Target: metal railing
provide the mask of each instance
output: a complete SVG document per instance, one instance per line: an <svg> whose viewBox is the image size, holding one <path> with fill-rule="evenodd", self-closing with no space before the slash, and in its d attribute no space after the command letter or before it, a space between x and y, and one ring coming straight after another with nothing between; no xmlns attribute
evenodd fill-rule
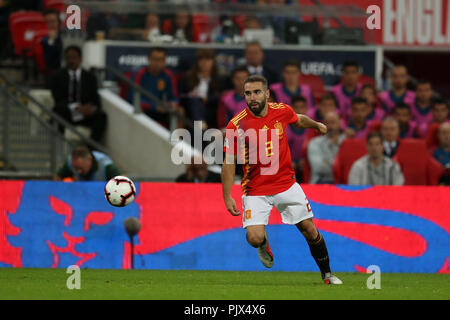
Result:
<svg viewBox="0 0 450 320"><path fill-rule="evenodd" d="M58 166L63 163L75 144L82 141L92 148L103 152L107 152L106 148L81 133L71 124L53 112L38 101L25 90L9 80L4 76L0 74L0 153L4 164L0 171L0 177L11 179L30 178L47 179L55 174ZM63 133L58 130L58 126L62 126L78 137L79 141L68 140ZM33 104L33 111L28 105Z"/></svg>

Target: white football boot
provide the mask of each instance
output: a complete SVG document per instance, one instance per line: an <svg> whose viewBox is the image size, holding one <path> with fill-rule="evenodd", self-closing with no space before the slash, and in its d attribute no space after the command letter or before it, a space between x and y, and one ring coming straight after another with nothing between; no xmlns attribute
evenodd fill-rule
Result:
<svg viewBox="0 0 450 320"><path fill-rule="evenodd" d="M325 284L327 284L340 285L344 283L341 280L331 273L324 273L326 274L322 277Z"/></svg>
<svg viewBox="0 0 450 320"><path fill-rule="evenodd" d="M273 254L270 248L268 240L267 234L265 231L265 239L266 241L264 245L257 248L258 255L261 261L265 267L270 268L273 266L274 261Z"/></svg>

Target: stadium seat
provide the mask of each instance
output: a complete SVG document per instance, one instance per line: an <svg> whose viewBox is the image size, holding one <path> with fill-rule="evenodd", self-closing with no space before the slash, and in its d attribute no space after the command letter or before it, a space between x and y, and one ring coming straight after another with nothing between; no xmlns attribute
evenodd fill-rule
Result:
<svg viewBox="0 0 450 320"><path fill-rule="evenodd" d="M41 43L42 39L46 36L44 35L38 35L34 37L32 47L32 51L34 60L36 64L37 68L40 73L44 72L45 68L45 62L43 50Z"/></svg>
<svg viewBox="0 0 450 320"><path fill-rule="evenodd" d="M307 74L302 74L300 77L300 83L309 85L313 91L314 99L316 104L319 103L320 99L325 92L324 83L321 77L314 75L310 74L306 75Z"/></svg>
<svg viewBox="0 0 450 320"><path fill-rule="evenodd" d="M43 0L43 7L46 9L55 9L59 11L61 12L59 13L65 13L66 11L66 5L63 0Z"/></svg>
<svg viewBox="0 0 450 320"><path fill-rule="evenodd" d="M424 139L403 139L401 140L394 159L399 163L405 178L405 185L437 185L438 181L444 170L443 166L429 155L426 144Z"/></svg>
<svg viewBox="0 0 450 320"><path fill-rule="evenodd" d="M354 139L348 138L343 141L340 147L332 166L335 184L347 184L348 180L348 176L351 168L354 162L363 156L367 153L366 147L366 143L365 139Z"/></svg>
<svg viewBox="0 0 450 320"><path fill-rule="evenodd" d="M374 86L375 87L376 87L375 80L371 77L367 75L362 74L359 78L359 82L363 83L364 84L370 84Z"/></svg>
<svg viewBox="0 0 450 320"><path fill-rule="evenodd" d="M44 35L48 33L47 28L43 16L40 12L24 11L20 11L11 14L9 20L9 26L11 31L11 35L14 46L15 54L20 55L24 54L29 57L33 56L32 47L33 49L33 42L34 38Z"/></svg>
<svg viewBox="0 0 450 320"><path fill-rule="evenodd" d="M369 125L369 132L376 131L380 131L381 127L381 121L377 120L373 120L375 121L371 121Z"/></svg>
<svg viewBox="0 0 450 320"><path fill-rule="evenodd" d="M425 135L425 140L428 151L429 151L431 155L438 146L439 146L439 142L437 134L438 129L440 125L439 123L432 123L428 128Z"/></svg>

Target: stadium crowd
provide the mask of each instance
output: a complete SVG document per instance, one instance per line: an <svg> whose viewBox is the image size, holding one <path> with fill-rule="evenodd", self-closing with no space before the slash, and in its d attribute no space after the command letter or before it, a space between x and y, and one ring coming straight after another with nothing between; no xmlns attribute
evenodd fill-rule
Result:
<svg viewBox="0 0 450 320"><path fill-rule="evenodd" d="M423 184L449 184L450 160L450 131L449 102L434 92L431 81L421 80L412 88L408 69L400 64L393 67L390 75L391 89L378 93L374 80L360 73L359 61L346 61L342 66L342 81L326 91L311 84L311 77L302 76L300 61L292 60L285 61L282 70L273 70L264 62L264 48L257 42L247 42L243 53L246 64L238 66L227 75L219 74L213 49L198 49L194 63L189 70L181 74L174 74L166 65L166 50L163 46L152 48L148 54L149 64L130 74L131 79L161 100L168 101L170 108L193 121L201 121L203 129L212 128L222 128L246 106L243 94L243 83L249 75L260 74L269 80L272 101L289 104L297 113L307 115L315 120L324 122L330 128L327 135L318 137L314 131L289 127L286 131L298 180L304 183L394 184L398 185L419 183L409 174L414 170L422 172ZM81 48L74 46L64 48L60 37L61 31L60 11L48 7L43 13L48 32L39 39L42 51L41 70L46 77L46 84L51 90L56 103L54 111L74 124L82 124L92 129L92 138L100 142L107 122L97 95L95 75L81 68ZM203 42L189 14L179 13L172 17L160 17L154 14L127 16L127 23L145 31L141 37L150 41L156 37L165 34L192 42ZM98 36L98 31L107 32L108 37L121 33L113 28L122 25L123 16L101 13L91 16L87 23L88 38ZM169 114L166 108L144 97L141 106L143 112L166 127L169 127ZM264 28L264 24L256 17L246 16L234 31L241 35L243 28ZM233 28L226 16L210 35L222 40ZM123 97L132 102L133 93L130 89ZM61 62L64 58L66 67L61 68Z"/></svg>

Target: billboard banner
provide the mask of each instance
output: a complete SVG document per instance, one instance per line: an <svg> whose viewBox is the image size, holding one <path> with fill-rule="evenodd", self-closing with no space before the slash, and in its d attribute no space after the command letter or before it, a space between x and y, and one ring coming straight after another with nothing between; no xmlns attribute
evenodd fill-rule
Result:
<svg viewBox="0 0 450 320"><path fill-rule="evenodd" d="M375 49L345 50L322 50L318 49L312 50L306 50L278 49L276 47L264 49L265 61L273 71L277 72L281 76L281 72L284 62L290 59L297 59L301 64L302 73L308 75L312 74L322 78L325 86L331 86L340 82L341 76L341 66L347 60L356 60L360 65L360 72L375 79L375 70L376 54ZM144 66L148 65L148 54L151 48L150 46L134 45L130 44L118 45L106 45L106 58L105 63L107 66L115 68L123 72L132 72ZM197 47L190 47L188 45L181 47L167 47L167 67L176 73L182 73L186 71L194 64ZM243 48L226 48L222 46L217 46L214 49L219 70L222 75L229 74L234 67L245 63Z"/></svg>
<svg viewBox="0 0 450 320"><path fill-rule="evenodd" d="M126 207L118 208L110 206L104 198L104 183L91 182L75 183L25 181L0 181L0 267L65 268L76 264L82 268L130 269L130 243L122 222L129 217L139 218L143 227L135 240L135 252L134 265L136 269L244 270L266 270L258 259L256 250L247 243L241 217L233 217L225 210L220 184L136 183L138 195L134 203ZM327 185L304 185L303 189L308 197L315 217L314 221L326 240L333 271L364 272L368 266L377 265L384 272L449 273L450 187L396 187L384 186L355 188ZM270 217L267 231L275 258L274 271L318 271L305 240L296 227L282 224L280 214L274 209ZM242 208L240 187L235 185L233 191L238 207Z"/></svg>

